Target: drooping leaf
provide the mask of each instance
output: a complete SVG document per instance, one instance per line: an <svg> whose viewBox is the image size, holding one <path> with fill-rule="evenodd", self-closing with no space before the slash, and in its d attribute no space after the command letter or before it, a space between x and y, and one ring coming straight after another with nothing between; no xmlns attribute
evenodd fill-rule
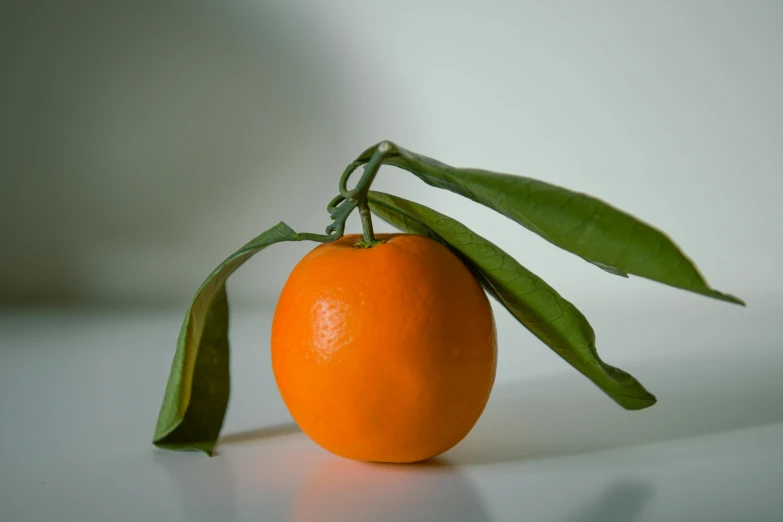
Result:
<svg viewBox="0 0 783 522"><path fill-rule="evenodd" d="M455 168L392 144L391 151L383 162L407 170L432 186L449 190L493 209L531 230L553 244L577 255L610 273L626 277L631 274L728 302L745 305L738 297L712 290L692 261L662 232L634 217L598 199L531 178L474 169ZM356 164L368 161L376 147L372 147L357 158Z"/></svg>
<svg viewBox="0 0 783 522"><path fill-rule="evenodd" d="M631 375L602 361L596 351L594 331L582 313L547 284L498 247L458 222L429 208L402 198L378 192L369 192L369 204L371 211L400 230L433 238L451 248L474 272L488 291L501 303L529 330L624 408L634 410L646 408L655 404L656 399Z"/></svg>
<svg viewBox="0 0 783 522"><path fill-rule="evenodd" d="M181 327L170 375L156 426L153 442L157 446L168 449L199 450L211 456L223 423L229 397L229 344L228 339L229 311L225 286L226 279L241 265L256 253L270 245L284 241L298 241L304 239L282 222L253 239L221 263L202 284L192 301Z"/></svg>

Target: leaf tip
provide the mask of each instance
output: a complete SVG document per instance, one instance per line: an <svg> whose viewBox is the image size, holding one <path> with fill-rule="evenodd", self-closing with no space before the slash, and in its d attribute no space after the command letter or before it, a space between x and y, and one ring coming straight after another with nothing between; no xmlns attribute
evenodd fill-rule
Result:
<svg viewBox="0 0 783 522"><path fill-rule="evenodd" d="M730 303L739 305L743 307L748 307L745 301L737 297L730 294L727 294L716 291L713 290L710 294L711 297Z"/></svg>
<svg viewBox="0 0 783 522"><path fill-rule="evenodd" d="M739 305L743 307L747 307L747 305L745 301L735 296L728 296L732 299L729 302Z"/></svg>
<svg viewBox="0 0 783 522"><path fill-rule="evenodd" d="M624 410L635 411L643 410L653 406L658 402L657 397L643 388L635 391L639 394L633 395L627 395L609 394ZM640 388L642 386L637 383Z"/></svg>
<svg viewBox="0 0 783 522"><path fill-rule="evenodd" d="M152 440L153 445L162 450L175 451L194 451L202 453L210 457L216 456L215 448L217 443L211 442L196 442L190 443L168 442L160 440Z"/></svg>
<svg viewBox="0 0 783 522"><path fill-rule="evenodd" d="M193 448L196 450L204 454L208 457L213 457L217 455L217 454L215 450L215 444L207 446Z"/></svg>

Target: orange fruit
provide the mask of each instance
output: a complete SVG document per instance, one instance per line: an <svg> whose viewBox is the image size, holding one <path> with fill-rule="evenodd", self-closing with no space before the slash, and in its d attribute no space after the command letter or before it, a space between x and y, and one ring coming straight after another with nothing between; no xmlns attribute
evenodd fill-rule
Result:
<svg viewBox="0 0 783 522"><path fill-rule="evenodd" d="M495 378L497 354L495 326L490 304L478 281L466 266L445 246L423 236L400 234L378 234L383 243L371 248L359 248L360 235L346 235L338 241L317 246L296 265L283 288L273 319L271 343L274 376L284 402L297 424L313 441L334 454L357 460L385 462L413 462L432 458L451 448L466 436L480 416L488 400Z"/></svg>

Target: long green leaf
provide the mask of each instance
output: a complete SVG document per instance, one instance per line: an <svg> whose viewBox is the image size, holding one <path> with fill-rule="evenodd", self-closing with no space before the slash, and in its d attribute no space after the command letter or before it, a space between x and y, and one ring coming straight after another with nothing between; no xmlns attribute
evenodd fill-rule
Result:
<svg viewBox="0 0 783 522"><path fill-rule="evenodd" d="M182 325L170 374L152 442L157 446L168 449L199 450L211 456L223 423L229 397L229 344L228 339L229 311L225 286L226 279L241 265L253 255L270 245L284 241L298 241L303 238L282 222L253 239L221 263L203 283L193 299Z"/></svg>
<svg viewBox="0 0 783 522"><path fill-rule="evenodd" d="M444 244L456 252L477 275L489 292L495 297L529 330L624 408L634 410L646 408L655 404L656 399L631 375L602 361L596 351L594 331L582 313L547 284L498 247L458 222L429 208L401 198L378 192L369 192L369 207L376 215L403 231L427 236Z"/></svg>
<svg viewBox="0 0 783 522"><path fill-rule="evenodd" d="M631 274L728 302L745 305L738 297L712 290L692 261L662 232L630 215L586 194L575 192L531 178L474 169L455 168L391 144L391 151L383 162L409 171L430 185L457 193L495 210L515 221L557 246L575 254L613 274L626 277ZM368 161L376 147L372 147L357 158L356 164Z"/></svg>

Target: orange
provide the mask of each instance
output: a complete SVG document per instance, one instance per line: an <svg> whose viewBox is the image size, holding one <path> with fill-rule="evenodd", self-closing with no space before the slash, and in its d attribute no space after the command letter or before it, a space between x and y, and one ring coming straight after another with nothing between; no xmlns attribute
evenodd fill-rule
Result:
<svg viewBox="0 0 783 522"><path fill-rule="evenodd" d="M383 462L413 462L429 459L450 449L466 436L480 416L488 400L495 378L497 354L495 326L491 308L483 289L468 268L442 244L418 235L378 234L383 243L367 249L356 245L362 237L350 234L337 241L316 247L297 264L283 288L273 319L271 345L274 377L286 406L297 424L312 440L330 452L349 459Z"/></svg>

